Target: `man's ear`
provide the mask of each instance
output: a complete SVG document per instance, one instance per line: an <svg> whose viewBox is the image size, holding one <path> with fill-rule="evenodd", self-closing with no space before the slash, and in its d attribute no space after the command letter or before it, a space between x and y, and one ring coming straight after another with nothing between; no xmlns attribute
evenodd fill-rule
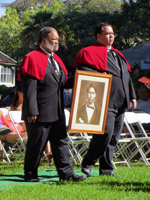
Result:
<svg viewBox="0 0 150 200"><path fill-rule="evenodd" d="M46 43L46 39L44 38L42 38L42 42L45 43Z"/></svg>
<svg viewBox="0 0 150 200"><path fill-rule="evenodd" d="M97 39L98 41L101 37L101 36L98 32L97 34Z"/></svg>

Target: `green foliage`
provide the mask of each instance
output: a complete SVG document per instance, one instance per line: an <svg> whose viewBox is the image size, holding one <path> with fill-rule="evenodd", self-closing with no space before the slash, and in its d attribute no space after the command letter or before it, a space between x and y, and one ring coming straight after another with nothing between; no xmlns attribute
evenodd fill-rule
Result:
<svg viewBox="0 0 150 200"><path fill-rule="evenodd" d="M106 12L113 13L115 11L120 11L121 7L121 5L120 1L114 0L90 0L92 1L88 1L90 2L86 4L84 8L85 9L88 11L94 11L103 13Z"/></svg>
<svg viewBox="0 0 150 200"><path fill-rule="evenodd" d="M21 41L19 37L18 36L19 33L21 32L22 28L20 24L20 20L15 10L11 11L10 9L7 9L6 13L6 17L2 16L0 20L0 47L1 51L5 53L16 60L18 59L20 49L22 45L21 46Z"/></svg>
<svg viewBox="0 0 150 200"><path fill-rule="evenodd" d="M5 85L0 85L0 94L2 94L2 99L8 95L9 95L12 89L12 87L8 87Z"/></svg>
<svg viewBox="0 0 150 200"><path fill-rule="evenodd" d="M23 43L26 47L27 45L29 49L28 50L34 49L35 45L37 45L37 39L39 31L42 27L49 25L47 24L49 19L51 19L52 15L53 14L46 11L40 11L36 13L29 16L29 18L24 24L25 27L21 34Z"/></svg>
<svg viewBox="0 0 150 200"><path fill-rule="evenodd" d="M115 32L115 41L113 46L119 50L123 50L136 45L140 39L145 41L150 38L149 30L150 28L150 6L148 0L126 1L122 4L120 1L114 0L113 1L107 0L83 0L79 1L75 0L62 1L50 0L27 0L29 1L20 0L11 4L7 4L10 8L7 9L6 16L1 17L0 22L0 43L1 51L18 61L21 61L23 57L37 46L37 39L39 30L44 26L52 26L58 30L60 37L60 47L58 54L63 60L69 71L72 71L73 58L76 56L79 50L94 43L95 41L93 32L96 24L103 21L107 21L112 24ZM22 2L22 8L20 7Z"/></svg>
<svg viewBox="0 0 150 200"><path fill-rule="evenodd" d="M23 12L18 12L18 6L20 5L16 0L16 9L14 9L7 8L6 15L1 17L0 20L0 45L1 51L8 55L19 62L20 62L25 55L26 54L35 48L37 44L37 39L39 30L44 26L54 26L55 22L51 22L51 21L57 14L61 10L62 12L62 7L63 3L55 0L53 1L53 5L51 6L50 7L48 3L41 3L37 1L29 0L28 2L24 2L25 6L29 5L33 8L31 9L27 9L30 7L25 7L25 11ZM38 2L38 6L36 6L37 4ZM39 5L40 3L40 7L38 7Z"/></svg>
<svg viewBox="0 0 150 200"><path fill-rule="evenodd" d="M149 40L150 36L149 30L150 28L150 19L149 21L150 15L150 5L148 0L143 1L141 0L135 2L133 1L128 2L130 3L124 2L126 3L122 4L122 10L119 14L118 11L114 16L114 23L113 23L115 27L116 39L115 43L118 49L123 50L131 47L136 45L137 44L139 39L144 41Z"/></svg>

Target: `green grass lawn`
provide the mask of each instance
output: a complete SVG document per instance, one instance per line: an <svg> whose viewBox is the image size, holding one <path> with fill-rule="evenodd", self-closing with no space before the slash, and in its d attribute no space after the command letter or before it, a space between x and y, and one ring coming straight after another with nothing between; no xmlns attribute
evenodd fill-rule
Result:
<svg viewBox="0 0 150 200"><path fill-rule="evenodd" d="M150 167L147 167L143 162L134 164L132 168L128 168L127 166L118 166L116 171L117 177L109 176L97 176L88 178L84 181L77 183L71 182L58 182L53 184L47 183L36 184L16 187L14 187L11 189L3 188L0 192L0 200L12 200L16 199L27 200L40 200L38 199L45 200L61 200L65 199L74 200L72 199L79 200L134 200L150 200ZM8 175L24 171L23 170L23 162L20 161L13 165L7 164L2 164L0 161L0 175ZM39 169L49 168L47 163L41 162ZM74 166L74 169L77 170L80 166ZM49 167L54 170L55 166L53 165ZM98 170L98 166L91 169Z"/></svg>

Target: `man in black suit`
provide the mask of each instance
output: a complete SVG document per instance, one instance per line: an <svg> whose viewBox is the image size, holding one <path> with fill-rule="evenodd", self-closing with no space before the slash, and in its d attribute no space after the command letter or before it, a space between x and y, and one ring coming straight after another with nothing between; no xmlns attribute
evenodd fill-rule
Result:
<svg viewBox="0 0 150 200"><path fill-rule="evenodd" d="M87 96L87 100L85 104L82 106L78 108L77 114L76 123L88 124L95 125L99 125L100 117L100 111L96 105L95 103L97 92L97 88L96 84L92 83L87 87L86 92Z"/></svg>
<svg viewBox="0 0 150 200"><path fill-rule="evenodd" d="M130 105L133 104L133 109L137 108L136 107L136 97L132 82L129 74L130 68L129 64L121 53L112 47L114 40L114 32L112 27L108 22L98 24L95 29L95 35L97 42L91 46L81 50L74 60L74 66L80 70L90 71L95 72L112 74L113 76L108 109L107 116L105 131L104 135L100 135L96 134L92 137L89 147L89 149L83 160L81 168L82 172L91 177L91 173L90 171L92 167L97 161L99 158L100 164L100 175L104 174L109 175L114 175L113 171L112 160L114 152L116 145L121 133L123 124L125 108L129 108Z"/></svg>
<svg viewBox="0 0 150 200"><path fill-rule="evenodd" d="M21 79L24 97L22 115L27 127L28 139L26 150L25 161L24 165L25 177L25 181L30 182L40 182L37 172L41 156L46 145L48 140L50 140L54 160L56 167L60 180L68 180L79 181L85 179L86 175L80 176L75 175L72 164L70 162L69 147L68 147L66 130L65 121L63 99L63 90L67 73L67 71L62 61L54 52L58 50L59 44L59 36L57 32L54 28L50 27L45 27L40 30L38 39L39 47L24 57L18 72L18 79Z"/></svg>

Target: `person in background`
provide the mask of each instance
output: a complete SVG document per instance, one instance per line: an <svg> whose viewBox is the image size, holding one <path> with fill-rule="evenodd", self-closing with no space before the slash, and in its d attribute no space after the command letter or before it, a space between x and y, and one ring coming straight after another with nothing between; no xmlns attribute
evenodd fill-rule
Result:
<svg viewBox="0 0 150 200"><path fill-rule="evenodd" d="M6 107L11 105L15 92L15 87L12 87L11 92L8 94L10 95L8 95L4 98L1 100L0 106L2 107Z"/></svg>
<svg viewBox="0 0 150 200"><path fill-rule="evenodd" d="M0 128L0 140L5 140L10 143L14 143L18 141L17 140L19 137L17 133L16 132L12 132L7 126L3 125L1 125ZM23 132L20 133L20 134L22 138L27 138L27 132L25 131Z"/></svg>
<svg viewBox="0 0 150 200"><path fill-rule="evenodd" d="M20 83L19 85L18 83L15 88L15 92L13 97L12 102L10 106L10 110L13 111L17 110L22 111L23 99L23 93L21 87Z"/></svg>
<svg viewBox="0 0 150 200"><path fill-rule="evenodd" d="M143 85L139 88L138 93L138 95L139 99L137 101L137 105L136 110L141 110L150 114L150 103L149 92L148 88L144 85Z"/></svg>
<svg viewBox="0 0 150 200"><path fill-rule="evenodd" d="M138 97L139 97L137 101L137 106L135 111L145 112L149 114L150 114L150 102L149 93L149 89L145 86L147 85L142 85L138 90ZM145 130L150 131L150 122L148 123L142 123L142 127L143 126Z"/></svg>
<svg viewBox="0 0 150 200"><path fill-rule="evenodd" d="M18 132L14 132L7 127L7 126L2 124L2 122L1 118L2 118L4 114L3 113L1 109L0 111L0 140L5 140L10 143L14 143L18 141L17 140L19 137L17 133ZM27 132L22 129L22 132L20 132L21 137L23 138L27 138Z"/></svg>
<svg viewBox="0 0 150 200"><path fill-rule="evenodd" d="M50 140L54 161L60 180L67 180L80 181L85 179L86 175L78 176L73 172L73 167L70 161L69 146L68 146L66 129L65 120L63 98L63 91L65 83L65 80L67 80L67 71L62 61L54 52L58 50L59 44L59 37L58 33L54 28L50 27L44 27L39 31L38 43L39 45L37 49L26 55L21 64L18 73L18 79L21 80L23 91L24 97L22 113L22 117L26 124L28 136L28 142L27 142L25 159L24 168L25 175L24 180L27 182L39 182L42 180L38 179L38 168L40 160L43 150L44 150L48 140Z"/></svg>
<svg viewBox="0 0 150 200"><path fill-rule="evenodd" d="M112 47L114 40L114 32L112 26L108 22L104 22L98 24L95 29L95 33L96 41L93 45L82 49L74 59L74 67L82 70L101 73L106 73L113 75L110 95L106 123L105 131L103 135L98 134L94 134L90 142L88 151L83 160L81 167L81 171L88 176L92 176L90 171L92 167L97 162L98 158L100 162L100 175L114 175L113 171L112 160L115 148L118 140L119 140L122 129L125 109L130 107L131 104L133 104L133 108L136 109L136 97L132 82L129 74L130 68L129 64L121 53Z"/></svg>
<svg viewBox="0 0 150 200"><path fill-rule="evenodd" d="M63 92L64 106L66 108L70 107L71 106L72 98L72 89L70 88L68 89L64 89Z"/></svg>

